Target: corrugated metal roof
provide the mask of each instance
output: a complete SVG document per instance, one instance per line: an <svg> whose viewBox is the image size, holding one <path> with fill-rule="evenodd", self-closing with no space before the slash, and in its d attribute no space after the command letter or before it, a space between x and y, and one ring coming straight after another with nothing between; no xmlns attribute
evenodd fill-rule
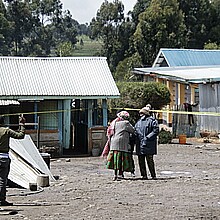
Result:
<svg viewBox="0 0 220 220"><path fill-rule="evenodd" d="M8 178L10 180L18 185L23 187L27 189L29 189L29 183L37 183L37 178L41 173L22 159L20 157L17 153L11 150L10 149L9 154L11 161L10 168L10 172Z"/></svg>
<svg viewBox="0 0 220 220"><path fill-rule="evenodd" d="M185 81L197 83L212 82L220 81L220 65L215 65L217 66L210 66L190 67L163 67L143 68L135 68L136 73L142 74L146 74L155 73L161 76L165 76L165 78L170 78L174 79L178 81Z"/></svg>
<svg viewBox="0 0 220 220"><path fill-rule="evenodd" d="M10 149L9 153L11 160L11 166L9 174L9 179L15 183L25 188L29 188L29 183L37 183L37 177L42 174L46 174L50 177L50 181L55 181L55 180L47 165L39 152L37 148L34 144L30 136L31 135L25 135L25 139L15 139L11 138L10 141Z"/></svg>
<svg viewBox="0 0 220 220"><path fill-rule="evenodd" d="M161 48L156 58L152 67L156 67L161 66L161 64L165 62L167 66L171 67L180 66L203 66L220 65L220 50L209 50L189 49L173 49Z"/></svg>
<svg viewBox="0 0 220 220"><path fill-rule="evenodd" d="M55 180L47 165L39 152L39 151L31 138L31 136L26 134L24 138L25 139L15 139L11 138L10 141L10 148L15 152L21 157L25 160L29 162L34 167L41 172L41 173L46 174L50 177L51 180Z"/></svg>
<svg viewBox="0 0 220 220"><path fill-rule="evenodd" d="M0 57L0 96L12 98L19 96L67 96L75 98L78 97L83 98L93 96L111 98L119 97L119 91L116 85L107 63L106 58L100 57L87 57L43 58L21 57Z"/></svg>
<svg viewBox="0 0 220 220"><path fill-rule="evenodd" d="M214 82L220 81L220 50L209 50L187 49L171 49L161 48L153 64L152 68L135 68L133 73L140 74L144 74L157 73L158 77L171 79L175 81L185 81L197 83L207 82L216 81Z"/></svg>

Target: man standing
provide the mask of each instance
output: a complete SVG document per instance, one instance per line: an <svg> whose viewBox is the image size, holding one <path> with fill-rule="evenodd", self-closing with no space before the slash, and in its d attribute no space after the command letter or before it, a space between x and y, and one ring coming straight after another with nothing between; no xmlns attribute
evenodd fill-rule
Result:
<svg viewBox="0 0 220 220"><path fill-rule="evenodd" d="M136 154L138 155L138 159L140 171L141 173L142 179L148 179L147 175L145 159L146 159L147 163L152 179L156 179L156 175L154 161L153 156L157 154L157 138L159 131L158 123L156 119L150 115L149 109L145 107L139 111L139 113L141 118L138 121L135 125L136 135L137 135L136 142Z"/></svg>
<svg viewBox="0 0 220 220"><path fill-rule="evenodd" d="M7 180L10 169L10 163L11 161L9 157L9 148L10 138L21 139L23 139L25 135L25 127L24 129L25 118L21 117L19 118L20 130L17 132L11 129L4 127L4 117L2 116L0 116L0 206L12 206L13 204L14 203L7 202L6 199L6 190Z"/></svg>

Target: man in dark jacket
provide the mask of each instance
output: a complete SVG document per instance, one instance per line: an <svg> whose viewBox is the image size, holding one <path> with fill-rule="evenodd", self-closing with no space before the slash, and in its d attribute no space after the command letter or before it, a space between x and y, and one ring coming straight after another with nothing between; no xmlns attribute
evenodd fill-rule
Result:
<svg viewBox="0 0 220 220"><path fill-rule="evenodd" d="M136 136L136 153L138 156L139 167L140 169L141 175L143 179L148 179L147 175L145 159L146 158L147 163L152 179L156 179L156 175L154 161L153 156L157 154L157 138L159 131L158 123L156 119L150 115L150 114L149 110L145 107L146 108L142 108L139 112L141 117L135 125Z"/></svg>
<svg viewBox="0 0 220 220"><path fill-rule="evenodd" d="M6 201L6 190L7 180L10 169L10 163L11 161L9 157L9 148L10 138L21 139L23 139L25 135L24 126L25 120L22 116L19 121L20 125L20 131L17 132L4 126L4 117L2 116L0 116L0 206L10 206L14 204Z"/></svg>

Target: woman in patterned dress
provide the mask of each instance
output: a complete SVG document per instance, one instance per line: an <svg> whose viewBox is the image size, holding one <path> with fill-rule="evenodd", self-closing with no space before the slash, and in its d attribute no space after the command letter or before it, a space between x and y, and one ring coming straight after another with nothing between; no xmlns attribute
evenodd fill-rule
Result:
<svg viewBox="0 0 220 220"><path fill-rule="evenodd" d="M131 172L132 170L132 164L131 155L129 151L130 146L129 143L130 134L134 133L135 131L134 127L132 126L128 120L129 118L129 113L126 111L122 111L117 114L117 118L113 120L108 128L107 133L109 139L110 145L110 150L107 159L107 165L106 165L108 169L113 169L115 174L114 179L115 180L119 179L124 177L124 172Z"/></svg>

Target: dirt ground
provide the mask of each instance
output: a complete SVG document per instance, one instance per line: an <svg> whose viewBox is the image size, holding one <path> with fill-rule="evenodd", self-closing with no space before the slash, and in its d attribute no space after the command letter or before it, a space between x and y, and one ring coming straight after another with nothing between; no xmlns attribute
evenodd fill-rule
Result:
<svg viewBox="0 0 220 220"><path fill-rule="evenodd" d="M51 159L51 170L52 174L60 178L55 182L51 182L49 187L44 187L42 191L32 191L16 188L8 188L8 201L14 202L15 206L6 208L11 210L13 209L19 212L14 215L2 215L7 213L0 212L0 219L48 220L93 219L131 219L140 220L144 219L167 220L177 219L180 220L184 219L215 220L220 219L220 155L220 145L218 140L216 143L206 143L200 142L192 143L194 140L187 139L187 145L181 145L177 142L172 144L158 146L158 154L155 159L158 180L141 180L137 160L137 156L134 156L136 167L136 178L131 177L129 173L125 173L125 179L120 181L113 181L113 171L105 169L104 160L99 157L55 158L57 159Z"/></svg>

